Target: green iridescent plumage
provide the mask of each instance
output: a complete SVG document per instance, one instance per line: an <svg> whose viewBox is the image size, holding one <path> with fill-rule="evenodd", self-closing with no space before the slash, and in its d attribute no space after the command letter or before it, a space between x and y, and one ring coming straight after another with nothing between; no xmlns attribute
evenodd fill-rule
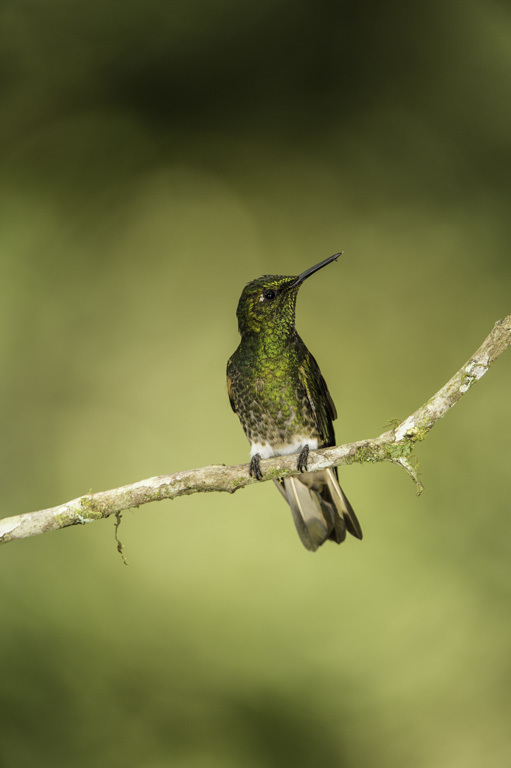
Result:
<svg viewBox="0 0 511 768"><path fill-rule="evenodd" d="M299 453L298 468L306 470L308 450L336 444L332 421L337 417L336 409L317 363L295 330L295 308L298 291L304 280L316 271L337 258L337 254L296 277L267 275L253 281L246 286L240 299L237 312L241 343L227 364L228 391L232 408L237 413L252 447L251 473L260 476L259 462L261 458L290 453ZM307 548L314 550L328 538L340 543L346 536L346 529L361 539L361 530L354 513L338 484L336 469L317 473L305 473L295 478L289 478L277 485L290 505L300 537Z"/></svg>

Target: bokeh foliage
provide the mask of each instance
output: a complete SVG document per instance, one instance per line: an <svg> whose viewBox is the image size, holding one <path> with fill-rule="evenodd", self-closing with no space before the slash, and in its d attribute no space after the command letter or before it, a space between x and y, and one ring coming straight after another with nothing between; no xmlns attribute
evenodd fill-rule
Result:
<svg viewBox="0 0 511 768"><path fill-rule="evenodd" d="M224 364L237 343L235 307L244 282L264 273L294 274L341 248L344 259L306 284L298 303L298 328L318 359L341 413L337 436L347 440L377 435L391 418L404 417L431 395L478 346L496 319L510 312L509 206L511 18L503 2L431 3L222 2L4 1L0 8L0 252L2 277L0 310L2 515L21 513L155 474L211 463L244 461L248 447L226 400ZM472 768L510 765L510 553L509 452L511 360L507 354L418 448L426 491L418 500L406 475L386 465L343 469L343 482L365 530L365 541L325 547L313 557L301 548L287 509L270 484L228 496L193 496L127 513L120 531L131 566L125 569L115 551L111 520L7 546L0 551L1 763L18 768L103 765L136 767L325 766Z"/></svg>

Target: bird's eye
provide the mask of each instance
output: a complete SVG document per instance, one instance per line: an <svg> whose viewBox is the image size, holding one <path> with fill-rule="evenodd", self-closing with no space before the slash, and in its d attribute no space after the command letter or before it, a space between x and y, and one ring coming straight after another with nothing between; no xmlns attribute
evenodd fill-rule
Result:
<svg viewBox="0 0 511 768"><path fill-rule="evenodd" d="M276 296L276 292L272 289L266 289L263 293L264 298L268 301L272 301Z"/></svg>

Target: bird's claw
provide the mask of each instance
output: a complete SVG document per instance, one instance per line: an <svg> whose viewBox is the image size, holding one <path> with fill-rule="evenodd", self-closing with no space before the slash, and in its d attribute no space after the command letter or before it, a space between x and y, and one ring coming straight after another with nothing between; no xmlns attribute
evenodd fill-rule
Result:
<svg viewBox="0 0 511 768"><path fill-rule="evenodd" d="M307 443L302 449L299 455L297 465L297 469L301 472L306 472L308 468L308 464L309 446Z"/></svg>
<svg viewBox="0 0 511 768"><path fill-rule="evenodd" d="M250 464L249 473L251 477L255 477L258 481L263 479L263 474L260 467L261 456L259 454L255 454L251 459Z"/></svg>

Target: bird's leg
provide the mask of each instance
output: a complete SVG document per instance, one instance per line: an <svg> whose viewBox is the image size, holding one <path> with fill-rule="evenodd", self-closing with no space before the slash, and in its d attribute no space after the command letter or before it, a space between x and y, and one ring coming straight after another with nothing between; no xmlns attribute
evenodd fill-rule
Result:
<svg viewBox="0 0 511 768"><path fill-rule="evenodd" d="M309 444L304 444L306 445L302 448L298 458L297 469L301 472L306 472L308 466Z"/></svg>
<svg viewBox="0 0 511 768"><path fill-rule="evenodd" d="M251 459L250 464L249 473L251 477L255 477L258 480L263 480L263 475L260 466L261 456L257 452Z"/></svg>

